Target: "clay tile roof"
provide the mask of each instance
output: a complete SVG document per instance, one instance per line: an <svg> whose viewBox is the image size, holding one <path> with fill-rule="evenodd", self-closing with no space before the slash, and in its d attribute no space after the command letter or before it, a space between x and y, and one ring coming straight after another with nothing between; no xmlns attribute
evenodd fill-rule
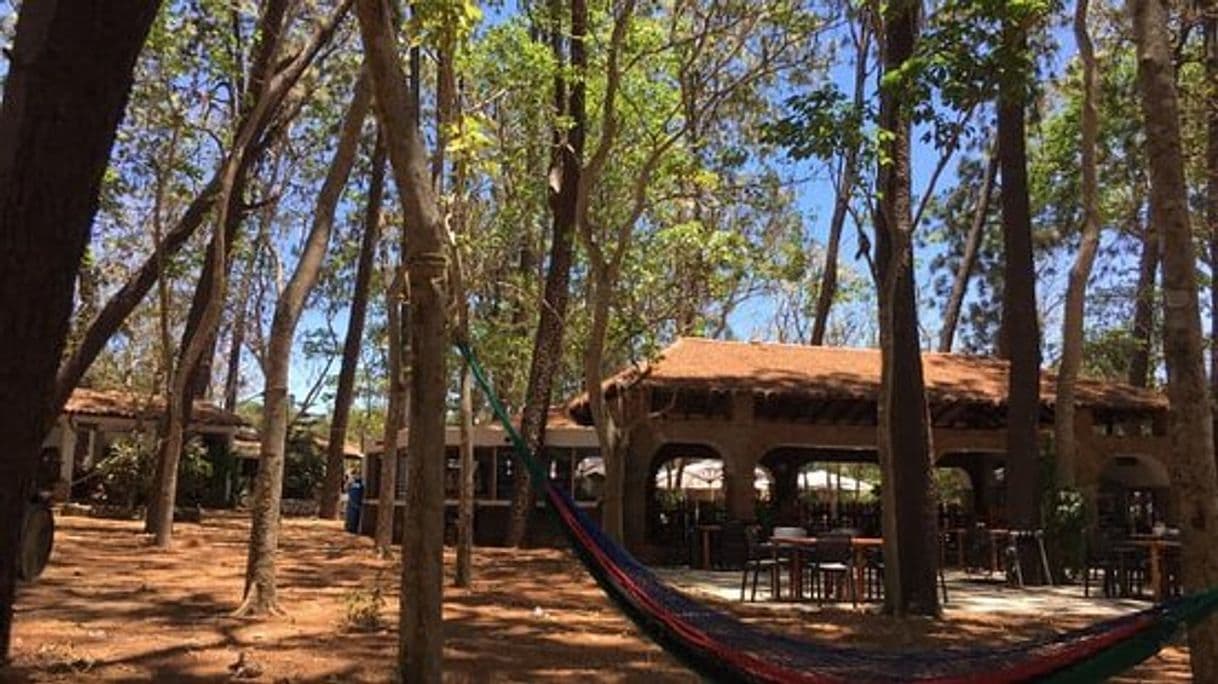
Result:
<svg viewBox="0 0 1218 684"><path fill-rule="evenodd" d="M78 388L73 391L64 408L64 413L79 416L114 417L137 419L157 419L164 413L164 401L162 397L123 390L105 390ZM246 421L235 414L226 411L211 402L195 400L192 413L192 423L219 427L241 427L246 425Z"/></svg>
<svg viewBox="0 0 1218 684"><path fill-rule="evenodd" d="M796 394L821 399L876 400L880 383L880 351L870 348L818 347L803 345L751 342L729 342L683 337L660 353L658 360L619 372L606 382L606 392L611 394L635 384L674 389L689 387L712 390L737 390ZM928 397L932 403L962 402L995 405L1006 404L1008 362L986 357L925 352L923 360ZM1166 398L1160 393L1127 385L1079 378L1076 393L1079 405L1119 410L1159 410L1167 408ZM1050 407L1054 402L1056 375L1041 371L1041 400ZM577 409L587 402L585 395L574 399L569 408Z"/></svg>

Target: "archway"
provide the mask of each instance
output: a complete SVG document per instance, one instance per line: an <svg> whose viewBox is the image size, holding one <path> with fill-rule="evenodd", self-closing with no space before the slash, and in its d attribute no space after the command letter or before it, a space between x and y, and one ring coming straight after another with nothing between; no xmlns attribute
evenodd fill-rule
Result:
<svg viewBox="0 0 1218 684"><path fill-rule="evenodd" d="M657 546L682 548L686 545L688 530L700 522L709 522L721 519L724 511L723 458L718 450L708 444L682 443L666 443L657 450L649 465L646 481L646 529L648 542Z"/></svg>
<svg viewBox="0 0 1218 684"><path fill-rule="evenodd" d="M1170 503L1170 477L1165 465L1155 457L1144 454L1117 454L1106 460L1101 470L1096 507L1099 526L1117 529L1130 533L1150 533L1157 522L1170 526L1176 522Z"/></svg>

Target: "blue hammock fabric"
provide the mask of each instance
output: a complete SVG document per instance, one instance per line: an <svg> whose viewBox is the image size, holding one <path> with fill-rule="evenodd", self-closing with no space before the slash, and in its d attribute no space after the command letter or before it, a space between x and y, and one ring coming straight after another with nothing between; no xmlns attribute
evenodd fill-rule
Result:
<svg viewBox="0 0 1218 684"><path fill-rule="evenodd" d="M546 469L534 458L492 390L476 358L467 346L457 345L535 483L543 483L543 494L579 558L609 597L644 633L696 672L712 681L785 683L888 682L979 683L1032 682L1096 682L1117 674L1157 653L1185 625L1195 623L1218 609L1218 590L1211 590L1053 637L1009 646L969 649L947 648L929 651L881 651L803 640L768 631L701 603L671 587L609 537L576 504L567 492L550 484Z"/></svg>

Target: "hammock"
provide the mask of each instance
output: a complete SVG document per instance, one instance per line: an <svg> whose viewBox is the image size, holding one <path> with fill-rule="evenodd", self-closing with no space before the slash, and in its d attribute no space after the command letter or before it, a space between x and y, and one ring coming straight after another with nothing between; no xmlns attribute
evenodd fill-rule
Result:
<svg viewBox="0 0 1218 684"><path fill-rule="evenodd" d="M490 385L472 350L465 344L457 346L511 440L518 457L544 495L578 557L615 605L655 642L703 677L719 682L825 683L852 682L1002 683L1007 682L1094 682L1116 675L1157 653L1183 626L1196 623L1218 609L1218 588L1052 637L1014 645L985 648L887 652L806 641L767 631L700 603L668 585L611 539L578 507L567 492L551 484L546 469L533 456Z"/></svg>

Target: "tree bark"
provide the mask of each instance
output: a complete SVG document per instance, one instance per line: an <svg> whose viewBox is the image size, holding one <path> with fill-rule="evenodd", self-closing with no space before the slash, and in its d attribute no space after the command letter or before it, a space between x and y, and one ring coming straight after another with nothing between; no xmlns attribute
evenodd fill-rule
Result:
<svg viewBox="0 0 1218 684"><path fill-rule="evenodd" d="M1202 4L1205 42L1206 121L1207 141L1205 160L1206 176L1205 215L1207 227L1212 272L1217 272L1218 256L1218 3L1213 0L1204 0ZM1218 317L1212 313L1218 311L1218 282L1212 280L1210 288L1211 302L1210 380L1212 396L1218 397Z"/></svg>
<svg viewBox="0 0 1218 684"><path fill-rule="evenodd" d="M1007 448L1006 459L1008 516L1010 524L1019 529L1036 529L1040 522L1040 492L1039 483L1040 339L1035 290L1035 281L1027 175L1026 134L1025 130L1026 74L1009 65L1000 82L997 131L1001 176L1001 194L1005 268L1003 300L1003 335L1010 364L1007 415ZM1024 29L1004 18L1003 39L1014 54L1027 51L1027 37Z"/></svg>
<svg viewBox="0 0 1218 684"><path fill-rule="evenodd" d="M378 135L373 154L363 232L358 259L356 277L344 343L342 360L336 390L328 446L326 474L321 495L319 518L334 519L339 513L339 503L344 472L344 451L351 407L354 397L356 371L358 367L366 317L371 279L377 245L380 239L385 167L385 146Z"/></svg>
<svg viewBox="0 0 1218 684"><path fill-rule="evenodd" d="M245 333L249 312L247 304L251 293L255 258L251 255L243 275L233 310L229 344L228 364L224 385L223 406L226 411L232 412L236 410L241 382L241 360L245 337Z"/></svg>
<svg viewBox="0 0 1218 684"><path fill-rule="evenodd" d="M459 497L455 582L456 587L468 588L471 584L473 571L472 551L474 542L475 492L475 458L473 438L473 422L472 373L468 363L463 361L460 380L460 462L458 492Z"/></svg>
<svg viewBox="0 0 1218 684"><path fill-rule="evenodd" d="M588 68L584 41L587 31L587 6L585 0L571 0L570 66L580 77L574 79L567 97L567 84L560 69L555 79L555 113L569 118L572 126L564 133L554 130L548 200L552 216L552 238L549 259L521 421L521 433L531 451L540 455L544 446L545 424L551 400L553 381L561 362L566 313L570 292L570 273L573 259L579 179L582 166L586 132L585 86L581 76ZM528 469L520 468L517 475L517 487L514 493L508 545L519 546L525 541L529 516L533 508L535 497ZM550 31L551 48L557 62L563 64L560 2L553 0L550 5L552 25Z"/></svg>
<svg viewBox="0 0 1218 684"><path fill-rule="evenodd" d="M1218 586L1218 473L1215 469L1212 413L1205 373L1204 347L1201 332L1195 251L1191 229L1180 127L1178 95L1167 11L1164 0L1134 0L1130 2L1138 60L1138 79L1145 125L1150 184L1150 220L1162 235L1163 321L1171 450L1168 466L1177 503L1182 537L1183 582L1186 593ZM1198 682L1218 681L1218 619L1212 616L1187 631L1193 678Z"/></svg>
<svg viewBox="0 0 1218 684"><path fill-rule="evenodd" d="M838 255L841 237L858 178L859 150L858 145L852 145L846 150L843 166L838 185L826 248L824 269L818 293L810 344L816 346L822 345L827 328L828 318L836 295L837 285ZM853 112L863 112L867 75L869 35L868 21L863 18L855 64L853 104Z"/></svg>
<svg viewBox="0 0 1218 684"><path fill-rule="evenodd" d="M357 0L357 12L380 121L409 234L407 259L411 296L411 424L407 464L408 489L402 549L402 571L399 630L399 674L404 681L439 684L442 672L442 624L443 526L445 447L446 356L449 339L445 315L448 265L442 216L428 176L427 160L417 114L410 102L405 76L398 59L388 9L382 0Z"/></svg>
<svg viewBox="0 0 1218 684"><path fill-rule="evenodd" d="M244 602L235 612L239 615L262 615L280 612L278 604L275 561L277 553L286 443L291 403L288 393L292 346L296 327L309 295L316 284L330 241L336 208L345 188L358 150L361 131L370 106L371 94L365 77L362 73L357 82L341 128L333 159L319 192L310 230L296 268L277 301L268 342L260 457L255 484Z"/></svg>
<svg viewBox="0 0 1218 684"><path fill-rule="evenodd" d="M882 501L885 562L886 610L896 615L937 615L939 611L937 588L937 513L932 466L932 451L919 338L913 266L911 199L910 111L914 103L902 101L902 89L890 83L880 90L880 126L888 134L878 173L880 204L876 217L876 261L879 277L879 322L882 358L882 381L878 405L877 443L883 476ZM913 54L917 39L921 3L917 0L890 0L884 15L883 70L886 74L900 73Z"/></svg>
<svg viewBox="0 0 1218 684"><path fill-rule="evenodd" d="M1057 378L1055 413L1056 486L1066 488L1073 487L1076 481L1077 445L1075 430L1075 384L1082 364L1086 290L1100 240L1101 220L1098 193L1097 145L1099 127L1098 90L1095 55L1087 24L1089 0L1077 0L1074 21L1074 32L1082 65L1083 95L1081 119L1080 168L1083 211L1083 228L1079 249L1068 279L1062 335L1062 352Z"/></svg>
<svg viewBox="0 0 1218 684"><path fill-rule="evenodd" d="M387 555L392 546L397 494L397 475L399 455L398 433L407 424L408 398L409 391L405 368L409 360L409 352L405 347L409 335L408 284L404 265L399 263L387 294L388 370L389 380L386 417L384 422L383 449L378 480L377 511L374 532L374 544L379 554ZM403 236L401 249L406 250L406 240Z"/></svg>
<svg viewBox="0 0 1218 684"><path fill-rule="evenodd" d="M0 609L0 665L8 660L14 596L18 532L33 486L40 445L45 434L56 370L68 335L76 275L90 236L90 226L98 205L98 195L118 125L130 94L134 65L160 3L153 0L134 0L122 3L27 0L20 8L0 112L0 406L0 432L5 438L5 454L0 460Z"/></svg>
<svg viewBox="0 0 1218 684"><path fill-rule="evenodd" d="M998 168L998 154L992 150L989 155L984 176L973 214L963 253L957 270L948 302L945 309L938 347L940 353L951 353L961 308L983 239Z"/></svg>

